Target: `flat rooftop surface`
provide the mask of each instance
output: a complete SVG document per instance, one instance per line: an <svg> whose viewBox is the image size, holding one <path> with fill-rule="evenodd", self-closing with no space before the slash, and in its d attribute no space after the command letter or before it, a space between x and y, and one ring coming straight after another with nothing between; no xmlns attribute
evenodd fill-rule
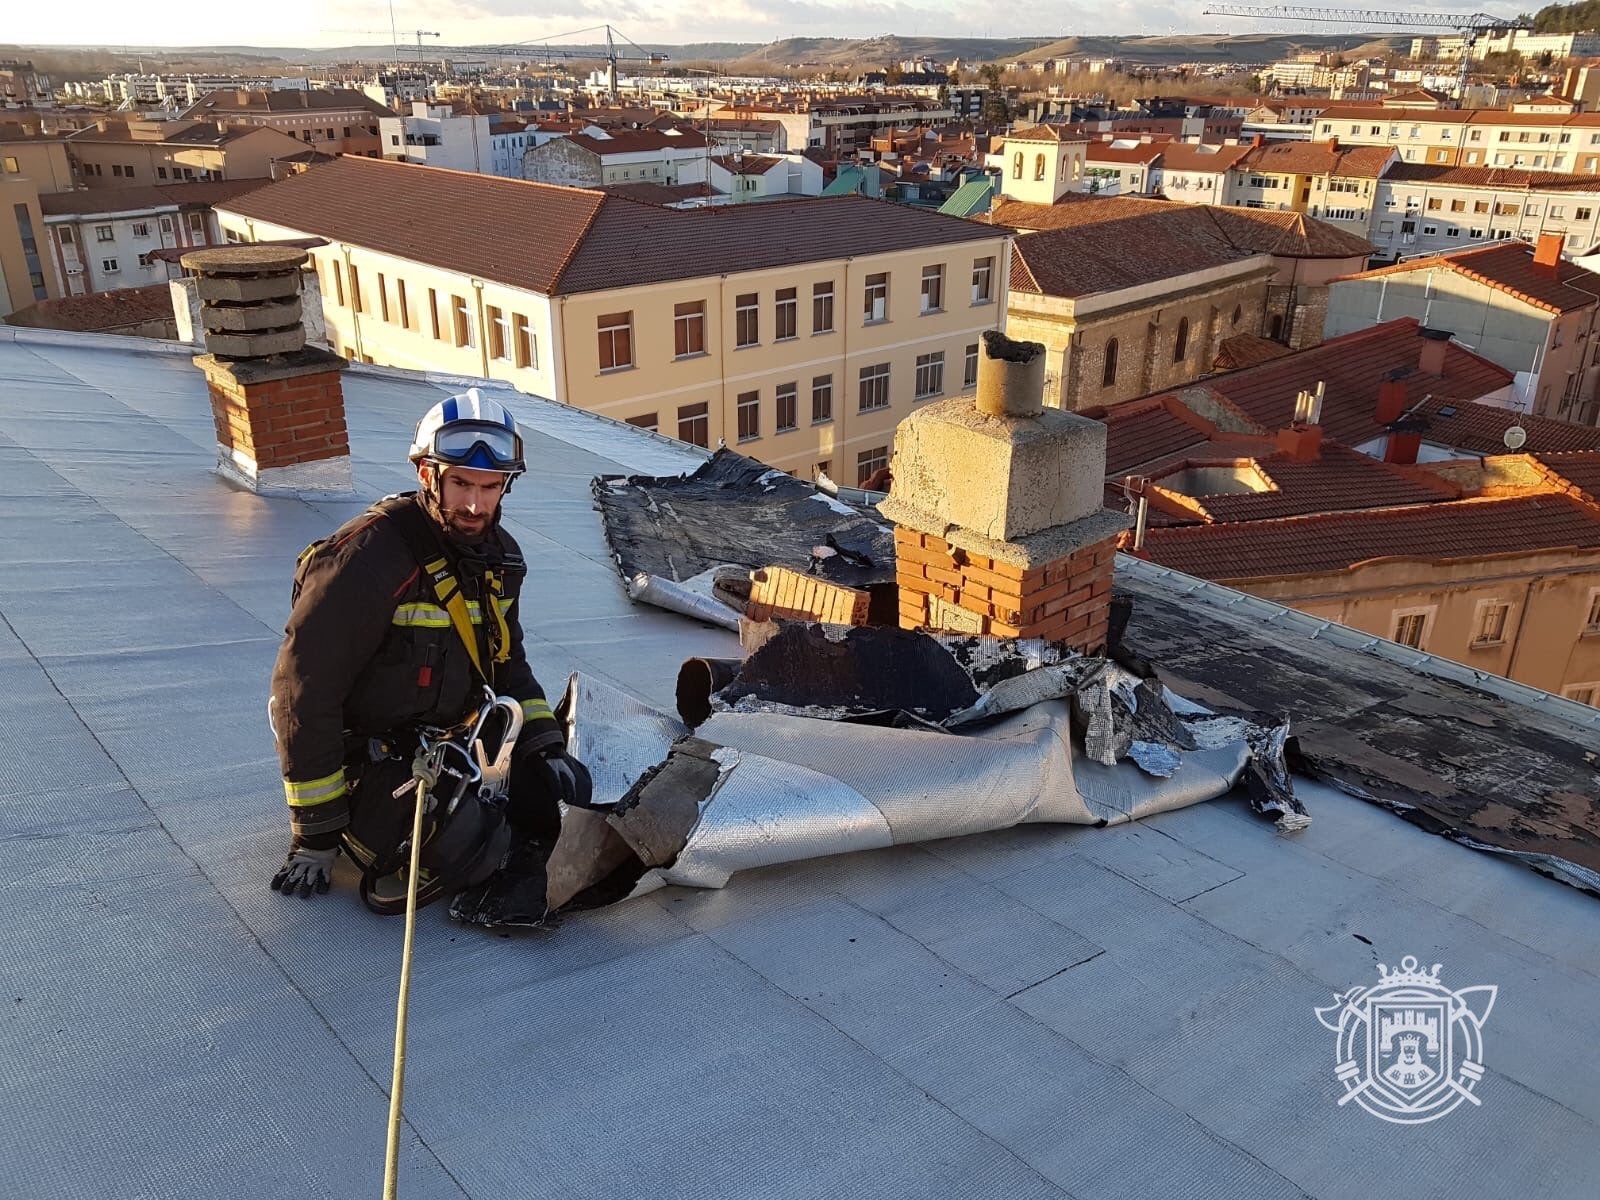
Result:
<svg viewBox="0 0 1600 1200"><path fill-rule="evenodd" d="M670 889L566 920L555 932L504 937L450 924L441 906L423 911L415 957L402 1197L996 1197L1593 1197L1600 1166L1600 1043L1595 1034L1600 912L1594 899L1302 779L1312 828L1286 839L1231 797L1118 829L1039 827L748 872L715 893ZM374 498L410 486L404 452L414 420L449 387L355 370L345 379L359 502L270 501L229 489L216 475L205 384L187 357L62 337L40 340L0 327L0 1127L0 1176L32 1197L374 1197L380 1192L401 923L362 910L343 862L337 891L313 901L277 897L265 885L284 853L288 827L264 703L296 553ZM698 456L585 415L517 396L533 467L506 502L531 567L524 606L530 656L548 690L580 668L666 709L682 657L734 653L733 635L628 603L607 554L587 485L594 473L687 470ZM1390 1125L1339 1099L1335 1039L1313 1012L1407 955L1442 965L1447 987L1497 984L1478 1099L1425 1126Z"/></svg>

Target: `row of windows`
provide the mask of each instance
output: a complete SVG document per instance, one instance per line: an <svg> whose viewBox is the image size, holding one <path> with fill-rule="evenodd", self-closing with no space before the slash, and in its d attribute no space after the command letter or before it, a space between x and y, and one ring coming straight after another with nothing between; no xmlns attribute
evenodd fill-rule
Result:
<svg viewBox="0 0 1600 1200"><path fill-rule="evenodd" d="M600 370L607 372L635 367L633 313L629 311L599 315L596 321ZM696 300L674 305L674 357L681 359L707 354L706 301ZM762 343L762 306L760 293L744 293L736 295L734 349L755 347ZM775 291L772 313L773 341L781 342L799 337L799 289L785 288ZM889 274L885 273L868 274L863 285L863 325L872 324L888 320ZM812 285L810 331L813 335L835 332L835 284L830 280ZM929 314L945 311L945 265L937 264L921 269L920 313ZM971 303L975 305L992 301L994 260L988 257L975 260L971 280Z"/></svg>
<svg viewBox="0 0 1600 1200"><path fill-rule="evenodd" d="M890 407L891 364L885 363L861 367L858 373L858 413L869 413ZM943 394L944 386L945 352L939 350L918 356L915 365L914 400L928 400ZM794 381L778 384L773 391L772 432L780 435L798 429L800 417L800 383ZM739 442L755 441L763 436L762 395L758 389L739 393L736 399L736 435ZM817 426L829 424L834 420L834 374L813 375L810 386L810 425ZM709 433L707 404L682 405L678 411L678 439L706 447ZM966 346L963 382L968 389L977 383L978 344ZM628 418L628 423L655 431L659 426L656 412Z"/></svg>
<svg viewBox="0 0 1600 1200"><path fill-rule="evenodd" d="M537 339L527 315L486 304L484 314L490 360L512 362L517 368L539 368ZM440 295L436 288L427 288L426 304L427 331L434 340L447 341L457 348L476 348L478 344L477 316L466 297L454 294ZM376 316L407 331L423 332L423 314L413 312L411 295L403 278L388 279L384 273L377 271L375 283ZM347 306L346 265L335 258L323 279L324 299L328 297L328 281L332 282L332 298L339 307ZM357 314L371 312L363 292L360 268L354 264L348 266L348 307Z"/></svg>
<svg viewBox="0 0 1600 1200"><path fill-rule="evenodd" d="M1069 163L1071 179L1076 180L1080 178L1082 173L1082 161L1072 155L1062 155L1059 162L1058 179L1065 180L1069 178ZM1035 154L1033 178L1037 183L1047 180L1047 159L1044 153ZM1018 151L1013 154L1012 165L1012 179L1019 180L1024 178L1025 158L1024 152Z"/></svg>
<svg viewBox="0 0 1600 1200"><path fill-rule="evenodd" d="M1469 647L1476 649L1504 645L1508 632L1511 602L1499 599L1486 599L1478 602ZM1412 648L1426 651L1436 613L1436 606L1397 609L1393 618L1391 640ZM1586 637L1600 636L1600 587L1591 590L1580 635Z"/></svg>
<svg viewBox="0 0 1600 1200"><path fill-rule="evenodd" d="M1506 142L1514 140L1519 143L1530 142L1568 144L1572 141L1571 131L1563 131L1554 135L1547 131L1521 131L1500 130L1497 135L1497 141ZM1411 139L1423 138L1423 125L1412 124L1406 136ZM1479 142L1483 140L1483 129L1467 130L1467 142ZM1450 128L1440 128L1437 132L1437 140L1450 141L1454 137ZM1367 137L1384 136L1382 125L1368 125ZM1386 137L1397 140L1401 135L1399 125L1389 125ZM1349 127L1349 136L1362 136L1362 125L1352 123ZM1589 134L1589 145L1600 145L1600 133ZM1333 133L1333 124L1325 121L1321 126L1322 134Z"/></svg>
<svg viewBox="0 0 1600 1200"><path fill-rule="evenodd" d="M1120 340L1114 337L1108 340L1105 346L1102 370L1102 387L1108 388L1116 386L1120 353ZM1190 331L1190 320L1185 316L1177 323L1171 358L1172 364L1181 364L1186 361ZM1236 305L1232 314L1232 324L1236 327L1242 319L1242 306Z"/></svg>

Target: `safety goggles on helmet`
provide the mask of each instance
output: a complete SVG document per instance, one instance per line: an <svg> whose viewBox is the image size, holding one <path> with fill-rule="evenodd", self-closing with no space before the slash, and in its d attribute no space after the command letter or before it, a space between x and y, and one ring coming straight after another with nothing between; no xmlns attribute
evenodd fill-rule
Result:
<svg viewBox="0 0 1600 1200"><path fill-rule="evenodd" d="M430 444L424 449L424 456L445 465L516 474L524 470L523 444L519 433L501 425L477 421L456 421L434 430Z"/></svg>

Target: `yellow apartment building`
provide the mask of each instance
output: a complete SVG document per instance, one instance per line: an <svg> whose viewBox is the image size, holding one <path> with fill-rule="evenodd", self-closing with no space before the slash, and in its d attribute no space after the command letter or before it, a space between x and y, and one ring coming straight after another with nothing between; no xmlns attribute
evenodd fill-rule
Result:
<svg viewBox="0 0 1600 1200"><path fill-rule="evenodd" d="M305 146L280 130L253 126L226 126L195 120L121 122L101 119L97 124L69 134L64 140L79 184L89 188L121 188L134 185L154 185L205 180L270 179L274 161L305 153Z"/></svg>
<svg viewBox="0 0 1600 1200"><path fill-rule="evenodd" d="M356 360L505 380L517 388L703 446L727 445L798 476L824 471L846 483L861 481L888 462L896 423L918 405L974 386L980 334L1004 326L1011 231L854 196L775 201L695 210L665 209L604 193L348 156L217 206L222 228L244 242L316 237L328 243L313 250L330 344Z"/></svg>

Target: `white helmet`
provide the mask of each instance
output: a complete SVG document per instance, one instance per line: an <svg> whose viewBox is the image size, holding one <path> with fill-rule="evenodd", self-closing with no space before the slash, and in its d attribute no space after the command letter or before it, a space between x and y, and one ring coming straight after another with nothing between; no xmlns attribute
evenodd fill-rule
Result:
<svg viewBox="0 0 1600 1200"><path fill-rule="evenodd" d="M418 424L408 456L413 463L426 458L444 466L457 466L504 473L514 478L526 470L522 438L513 415L498 401L484 397L474 388L464 393L449 397L432 407Z"/></svg>

